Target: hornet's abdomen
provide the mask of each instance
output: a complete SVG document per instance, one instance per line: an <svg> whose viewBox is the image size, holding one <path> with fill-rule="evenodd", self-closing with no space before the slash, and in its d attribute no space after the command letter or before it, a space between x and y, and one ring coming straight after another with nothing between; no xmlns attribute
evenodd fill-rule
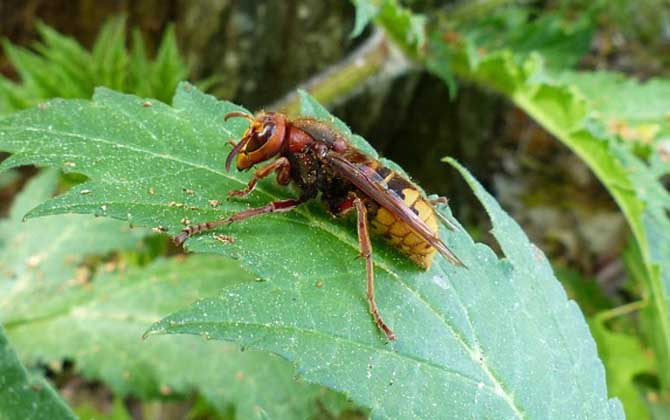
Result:
<svg viewBox="0 0 670 420"><path fill-rule="evenodd" d="M436 249L428 243L420 236L412 230L410 226L395 216L385 208L378 206L373 206L368 214L372 228L377 233L387 238L394 246L407 255L416 263L425 269L430 268ZM376 181L388 188L390 192L398 195L409 208L434 232L438 232L438 224L436 216L432 207L413 184L405 178L375 161L368 165L368 173L373 172L369 169L374 170Z"/></svg>

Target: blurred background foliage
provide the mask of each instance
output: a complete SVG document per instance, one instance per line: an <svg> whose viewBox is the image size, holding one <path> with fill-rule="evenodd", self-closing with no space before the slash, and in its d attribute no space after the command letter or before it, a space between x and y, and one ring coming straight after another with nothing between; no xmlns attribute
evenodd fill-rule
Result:
<svg viewBox="0 0 670 420"><path fill-rule="evenodd" d="M425 48L435 41L419 39L420 14L428 18L429 35L439 34L441 45L461 45L471 59L498 49L513 49L513 61L521 65L539 51L548 74L565 81L567 70L615 71L640 81L668 76L670 72L670 4L664 0L569 1L565 0L512 1L494 0L462 1L415 0L401 2L408 9L395 9L396 2L340 1L331 0L249 1L210 0L206 1L27 1L5 0L0 3L0 34L3 38L3 51L0 55L0 113L8 113L57 97L90 97L94 87L100 85L169 102L179 80L190 79L214 95L254 109L264 108L295 109L294 88L303 86L374 145L381 154L401 164L427 192L449 196L455 214L481 241L489 241L487 220L461 182L438 159L450 155L463 162L550 257L565 287L587 316L607 370L610 392L622 399L629 418L670 418L670 389L652 337L670 331L645 331L645 315L639 312L649 294L648 264L613 196L582 159L530 117L496 82L488 83L448 54L425 70ZM67 360L61 365L41 366L80 414L100 418L162 418L235 416L234 406L225 411L197 393L186 402L176 401L165 393L145 398L133 394L117 396L107 383L75 374L71 366L79 361ZM109 258L116 264L144 265L158 256L179 252L159 239L148 239L141 251L123 251ZM7 216L16 195L36 170L25 168L0 175L0 215ZM644 144L646 125L638 125L632 135L622 127L605 127L632 138L634 155L646 158L657 149L661 159L670 155L670 140ZM615 103L628 93L614 77L582 82L581 88L591 99L606 91L603 101ZM365 411L352 407L329 409L321 402L311 414L320 418L364 416ZM660 82L641 94L640 103L670 91ZM61 181L61 189L80 181L71 176ZM366 18L377 17L376 25L364 25ZM670 109L664 107L665 125L667 129ZM660 179L667 195L668 176ZM360 36L350 36L355 27Z"/></svg>

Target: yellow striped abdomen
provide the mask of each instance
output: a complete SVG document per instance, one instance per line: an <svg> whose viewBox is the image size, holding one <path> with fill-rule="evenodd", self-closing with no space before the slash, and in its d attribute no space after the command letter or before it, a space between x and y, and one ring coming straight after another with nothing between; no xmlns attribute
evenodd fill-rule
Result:
<svg viewBox="0 0 670 420"><path fill-rule="evenodd" d="M414 232L410 226L396 217L390 212L381 206L375 214L371 216L370 224L375 232L386 237L393 245L406 254L416 263L425 269L430 268L436 249ZM418 190L414 189L409 182L401 178L405 187L399 191L395 191L403 200L407 206L419 216L433 232L438 232L438 223L433 209L420 194ZM391 174L392 181L400 177L396 174ZM393 186L389 181L389 187Z"/></svg>

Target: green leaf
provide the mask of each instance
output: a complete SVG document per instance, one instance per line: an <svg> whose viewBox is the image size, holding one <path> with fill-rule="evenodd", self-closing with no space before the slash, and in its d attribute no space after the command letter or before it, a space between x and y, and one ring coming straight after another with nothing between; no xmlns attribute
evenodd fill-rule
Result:
<svg viewBox="0 0 670 420"><path fill-rule="evenodd" d="M32 99L24 87L22 90L22 88L3 76L0 75L0 115L10 112L16 109L21 109L26 108L32 105Z"/></svg>
<svg viewBox="0 0 670 420"><path fill-rule="evenodd" d="M612 122L627 123L627 128L633 129L641 125L660 125L656 128L650 127L638 133L624 133L624 139L649 142L668 134L667 124L658 124L664 121L670 108L670 80L664 79L650 79L643 83L616 72L598 71L600 72L564 72L557 76L558 81L567 84L576 86L589 104L591 112L590 116L601 121L616 134L621 134L624 127L616 125ZM609 100L613 91L619 94L617 101Z"/></svg>
<svg viewBox="0 0 670 420"><path fill-rule="evenodd" d="M141 32L138 28L135 28L132 33L131 61L130 72L129 76L131 83L135 88L134 93L140 96L150 96L152 91L152 66L147 57L146 48Z"/></svg>
<svg viewBox="0 0 670 420"><path fill-rule="evenodd" d="M493 218L494 231L508 258L501 260L486 246L474 243L463 230L442 236L471 269L460 269L438 259L425 273L383 242L374 241L378 305L396 332L399 340L386 345L368 315L364 289L365 269L357 260L358 245L352 220L335 221L315 202L293 212L270 215L220 230L236 238L233 244L221 244L211 233L192 238L187 244L191 250L233 256L264 281L229 286L222 295L202 300L191 309L175 314L153 327L152 332L183 332L239 342L246 346L275 352L296 363L302 377L346 393L355 401L373 409L373 417L450 417L545 418L571 412L597 418L621 418L619 402L607 399L603 369L585 322L576 305L567 299L542 253L529 242L517 225L468 177ZM169 233L177 233L185 216L192 222L218 219L232 212L296 194L264 181L248 200L224 202L214 209L209 202L246 183L249 174L223 171L228 139L240 137L247 123L241 119L222 120L225 113L240 108L202 94L186 83L178 90L172 107L155 102L145 107L147 100L100 89L92 101L51 101L46 108L23 111L0 122L0 148L14 153L1 167L9 167L30 162L63 166L65 150L75 169L89 177L89 181L33 210L31 216L68 212L94 213L128 220L142 226L163 226ZM331 115L316 115L339 124ZM81 188L92 192L82 196Z"/></svg>
<svg viewBox="0 0 670 420"><path fill-rule="evenodd" d="M241 352L236 345L209 343L197 337L182 337L146 342L139 340L146 328L166 314L185 306L197 298L217 294L222 287L255 281L252 276L240 270L237 264L220 258L193 257L183 261L175 259L160 261L148 267L111 274L99 269L99 274L85 282L73 281L74 271L85 256L136 246L132 236L122 233L118 221L70 215L21 222L21 216L39 202L50 197L58 178L53 171L47 171L33 180L15 202L10 219L2 222L0 230L7 243L0 246L0 284L12 286L1 293L0 318L7 322L8 333L24 361L31 365L39 363L54 365L66 359L74 362L76 371L91 379L102 380L119 395L131 394L145 399L175 395L184 396L197 389L222 414L232 405L241 418L259 418L261 412L275 418L306 418L318 410L317 401L324 397L332 399L334 411L346 406L340 397L328 395L319 387L294 381L291 365L275 356L253 351ZM41 272L16 274L22 268Z"/></svg>
<svg viewBox="0 0 670 420"><path fill-rule="evenodd" d="M103 25L91 53L82 47L75 39L68 37L41 23L36 26L43 41L32 44L31 50L15 46L7 40L3 41L5 53L21 78L21 82L17 83L0 76L0 113L5 113L33 106L47 99L55 97L70 98L90 98L96 86L102 85L123 91L154 97L164 101L169 101L179 81L185 79L189 72L189 67L179 53L173 27L166 30L154 61L148 60L146 50L138 29L133 30L133 42L129 52L126 47L125 17L119 16L110 19Z"/></svg>
<svg viewBox="0 0 670 420"><path fill-rule="evenodd" d="M9 219L0 222L0 234L3 238L0 254L0 272L5 279L0 286L0 306L2 310L0 317L5 323L21 322L25 319L42 316L51 310L48 301L41 305L35 305L27 291L32 288L31 293L38 292L47 295L57 292L63 282L77 282L76 269L85 256L104 254L119 249L135 248L143 232L129 233L127 227L116 221L73 216L45 219L32 222L28 225L23 225L21 221L24 214L39 202L50 197L58 179L52 171L39 176L16 201ZM87 233L94 230L94 236Z"/></svg>
<svg viewBox="0 0 670 420"><path fill-rule="evenodd" d="M42 57L26 49L12 45L8 40L3 40L3 47L6 55L9 60L14 66L18 74L24 82L27 89L42 97L46 97L55 96L59 92L56 80L52 79L49 73L36 71L36 69L43 70L46 66L46 60Z"/></svg>
<svg viewBox="0 0 670 420"><path fill-rule="evenodd" d="M393 39L409 54L413 56L420 54L422 48L424 47L426 39L425 34L425 25L426 21L425 17L421 15L413 14L409 9L402 6L398 0L351 0L356 8L356 13L354 27L352 34L352 38L360 35L367 24L374 19L379 22L389 36Z"/></svg>
<svg viewBox="0 0 670 420"><path fill-rule="evenodd" d="M112 89L124 90L126 80L126 66L128 65L129 59L126 49L126 39L125 32L126 16L117 16L108 20L103 26L96 40L92 50L92 57L94 61L95 69L95 73L99 75L101 84Z"/></svg>
<svg viewBox="0 0 670 420"><path fill-rule="evenodd" d="M177 43L174 25L168 25L165 31L152 68L152 75L150 80L153 84L152 94L167 101L171 98L179 82L187 78L188 74L188 68L180 56Z"/></svg>
<svg viewBox="0 0 670 420"><path fill-rule="evenodd" d="M593 335L598 345L599 353L605 364L607 376L608 388L611 394L619 398L623 404L628 419L642 419L649 418L649 411L643 398L634 381L637 375L653 371L654 365L651 355L645 354L639 337L622 333L611 331L606 324L607 311L603 311L591 319L589 323Z"/></svg>
<svg viewBox="0 0 670 420"><path fill-rule="evenodd" d="M133 269L125 273L102 273L87 287L71 286L52 298L61 311L34 321L13 326L8 333L26 363L56 363L64 359L74 360L76 370L88 378L102 380L118 395L134 395L142 399L147 399L177 395L184 396L197 389L222 414L232 404L239 418L308 418L318 411L317 401L327 393L321 387L294 380L291 365L278 357L257 351L239 349L237 345L207 342L206 337L164 337L144 342L139 338L149 325L169 313L189 304L198 298L215 295L232 287L256 282L254 277L240 270L236 263L219 257L194 256L183 261L174 259L159 261L144 269ZM58 330L60 334L48 334ZM345 405L342 399L338 405Z"/></svg>
<svg viewBox="0 0 670 420"><path fill-rule="evenodd" d="M669 173L670 165L662 164L665 168L660 173L655 170L654 163L659 161L658 156L653 156L650 166L637 157L629 150L614 144L613 148L627 171L635 188L636 199L644 204L644 211L637 215L636 228L642 230L636 236L646 270L643 284L644 294L650 304L642 310L641 317L642 328L657 355L659 376L663 387L670 392L670 275L670 203L670 194L661 183L660 177Z"/></svg>
<svg viewBox="0 0 670 420"><path fill-rule="evenodd" d="M402 7L397 0L387 0L383 2L379 15L379 20L384 21L384 29L391 38L401 42L405 47L406 52L413 54L420 54L425 45L426 39L426 33L425 29L426 19L423 15L414 14L407 8Z"/></svg>
<svg viewBox="0 0 670 420"><path fill-rule="evenodd" d="M34 47L45 59L49 69L35 69L49 74L53 77L57 77L60 89L68 88L67 95L63 91L59 92L63 97L85 97L90 95L95 85L92 63L93 59L90 53L86 50L72 38L64 36L41 22L37 27L44 43L36 43Z"/></svg>
<svg viewBox="0 0 670 420"><path fill-rule="evenodd" d="M541 53L549 68L563 70L575 67L579 61L588 51L591 44L592 33L596 25L595 6L591 6L591 10L581 11L576 19L573 10L569 12L540 10L532 6L516 5L508 5L490 11L483 16L471 12L467 17L457 8L448 14L439 30L441 36L447 31L452 42L461 42L473 52L477 50L492 51L507 49L514 52L514 58L520 63L534 53ZM464 4L465 9L470 5Z"/></svg>
<svg viewBox="0 0 670 420"><path fill-rule="evenodd" d="M30 375L21 364L16 354L9 344L1 327L0 330L0 419L7 420L17 419L28 420L35 420L42 419L49 420L76 419L76 417L45 379L36 375Z"/></svg>
<svg viewBox="0 0 670 420"><path fill-rule="evenodd" d="M646 271L644 287L648 290L650 303L646 309L652 345L658 356L658 372L664 388L670 388L670 321L670 232L670 194L659 181L670 172L670 143L667 125L661 117L668 108L667 98L661 94L668 89L670 82L656 81L640 84L610 73L565 73L559 76L547 71L541 56L535 55L519 63L513 52L508 50L493 51L486 54L471 50L455 50L442 41L437 32L432 38L431 52L436 55L427 62L434 73L450 75L452 71L461 77L478 83L505 95L563 143L573 150L593 171L612 195L624 214L641 251ZM648 156L646 160L640 159L639 154ZM443 67L448 60L450 67Z"/></svg>
<svg viewBox="0 0 670 420"><path fill-rule="evenodd" d="M51 296L57 295L65 285L75 285L88 279L87 270L79 267L85 257L92 255L102 255L121 249L136 249L140 238L145 235L145 230L130 232L127 226L117 221L86 216L65 216L48 218L22 223L24 214L39 203L52 196L58 179L57 173L52 170L43 173L30 182L23 193L18 196L12 208L9 219L0 220L0 280L0 320L7 326L40 318L61 310Z"/></svg>
<svg viewBox="0 0 670 420"><path fill-rule="evenodd" d="M352 38L358 37L369 23L379 12L380 6L378 0L377 2L369 0L352 0L356 9L354 27L351 34Z"/></svg>

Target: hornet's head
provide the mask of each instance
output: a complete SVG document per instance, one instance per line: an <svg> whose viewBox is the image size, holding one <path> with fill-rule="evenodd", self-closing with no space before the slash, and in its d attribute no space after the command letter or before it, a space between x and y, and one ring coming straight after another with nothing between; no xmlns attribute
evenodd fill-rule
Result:
<svg viewBox="0 0 670 420"><path fill-rule="evenodd" d="M234 147L228 156L226 162L226 170L229 170L233 160L237 155L236 166L238 170L243 170L248 169L256 164L270 159L280 153L285 139L287 121L285 116L279 113L267 112L262 112L255 117L246 113L238 112L231 112L226 115L224 119L235 118L244 118L250 121L250 125L239 142Z"/></svg>

